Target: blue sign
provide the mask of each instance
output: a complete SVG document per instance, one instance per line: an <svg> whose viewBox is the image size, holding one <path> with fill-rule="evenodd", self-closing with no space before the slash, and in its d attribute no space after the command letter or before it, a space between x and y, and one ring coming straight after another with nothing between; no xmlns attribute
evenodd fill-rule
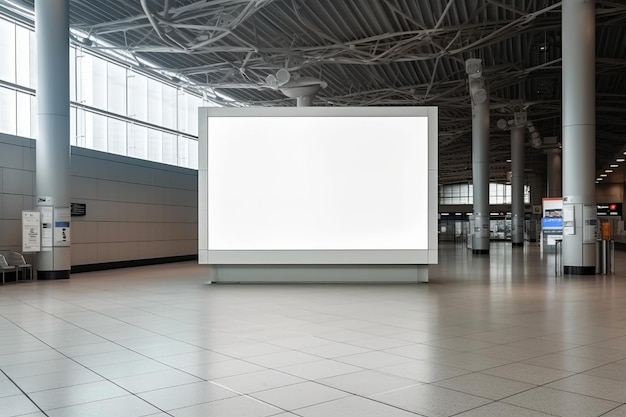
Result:
<svg viewBox="0 0 626 417"><path fill-rule="evenodd" d="M542 220L542 227L544 230L547 229L551 229L553 230L558 229L562 229L563 227L563 219L560 217L544 217Z"/></svg>

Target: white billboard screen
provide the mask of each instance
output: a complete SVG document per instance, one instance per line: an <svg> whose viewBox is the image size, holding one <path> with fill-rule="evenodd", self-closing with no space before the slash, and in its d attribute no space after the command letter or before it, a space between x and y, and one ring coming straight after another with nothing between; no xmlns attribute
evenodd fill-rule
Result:
<svg viewBox="0 0 626 417"><path fill-rule="evenodd" d="M206 215L206 244L209 255L229 254L225 258L213 256L211 263L219 262L219 258L233 260L238 252L246 258L248 254L271 254L303 251L316 254L338 251L358 252L365 256L388 251L427 251L429 242L429 119L426 115L377 117L353 115L346 116L326 115L312 117L293 115L256 116L245 113L236 117L218 114L209 116L207 124L206 163L199 166L206 169L206 213L200 201L201 215Z"/></svg>

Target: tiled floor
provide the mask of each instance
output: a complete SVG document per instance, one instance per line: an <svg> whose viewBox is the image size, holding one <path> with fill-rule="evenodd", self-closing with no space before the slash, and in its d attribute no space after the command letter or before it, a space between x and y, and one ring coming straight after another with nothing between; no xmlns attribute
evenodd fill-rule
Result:
<svg viewBox="0 0 626 417"><path fill-rule="evenodd" d="M383 417L434 416L487 417L591 416L626 417L626 254L617 252L617 275L555 277L553 256L541 256L536 246L512 250L509 243L493 243L490 256L474 256L461 246L441 245L439 265L432 267L430 284L397 285L207 285L207 268L188 263L72 275L71 280L10 284L0 287L0 416L90 417L95 416L336 417Z"/></svg>

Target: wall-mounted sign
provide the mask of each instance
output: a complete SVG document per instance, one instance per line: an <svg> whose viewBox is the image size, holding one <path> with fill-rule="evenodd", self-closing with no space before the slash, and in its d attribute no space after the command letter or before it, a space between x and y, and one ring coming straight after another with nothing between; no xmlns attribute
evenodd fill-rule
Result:
<svg viewBox="0 0 626 417"><path fill-rule="evenodd" d="M597 216L601 216L622 217L622 203L601 203L597 205Z"/></svg>
<svg viewBox="0 0 626 417"><path fill-rule="evenodd" d="M86 214L86 204L82 203L71 203L71 209L70 207L71 212L71 216L85 216Z"/></svg>
<svg viewBox="0 0 626 417"><path fill-rule="evenodd" d="M29 252L39 252L41 249L41 233L40 213L37 211L22 211L22 252L26 253Z"/></svg>
<svg viewBox="0 0 626 417"><path fill-rule="evenodd" d="M41 214L41 251L45 252L48 251L52 251L53 239L53 207L47 206L40 206L39 210Z"/></svg>
<svg viewBox="0 0 626 417"><path fill-rule="evenodd" d="M561 231L563 227L563 219L560 217L544 217L542 220L542 229L547 230L557 230Z"/></svg>
<svg viewBox="0 0 626 417"><path fill-rule="evenodd" d="M53 198L48 196L37 196L37 205L40 206L52 206L53 204Z"/></svg>
<svg viewBox="0 0 626 417"><path fill-rule="evenodd" d="M54 240L54 246L70 246L70 207L55 207L54 212L54 230L53 234Z"/></svg>

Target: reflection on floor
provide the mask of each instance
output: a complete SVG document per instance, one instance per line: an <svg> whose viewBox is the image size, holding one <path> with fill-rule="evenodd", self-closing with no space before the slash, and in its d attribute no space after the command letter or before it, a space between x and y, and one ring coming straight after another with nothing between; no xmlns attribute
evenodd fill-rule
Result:
<svg viewBox="0 0 626 417"><path fill-rule="evenodd" d="M354 416L508 416L626 416L626 263L619 252L615 275L555 277L553 255L541 256L536 245L514 250L508 243L492 244L490 256L474 256L461 246L441 246L440 264L431 268L431 283L412 285L206 285L208 268L188 263L79 274L66 281L8 284L0 288L0 416L205 416L228 417L294 416L315 417Z"/></svg>

